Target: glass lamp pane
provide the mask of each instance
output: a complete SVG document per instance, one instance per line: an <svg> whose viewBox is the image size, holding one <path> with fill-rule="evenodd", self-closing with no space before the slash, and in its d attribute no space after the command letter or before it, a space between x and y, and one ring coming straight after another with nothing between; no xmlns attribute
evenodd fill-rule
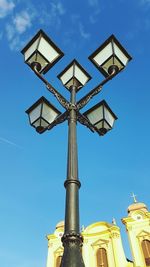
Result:
<svg viewBox="0 0 150 267"><path fill-rule="evenodd" d="M57 112L51 108L45 103L43 103L42 116L42 118L48 122L49 124L53 122L55 119L60 113Z"/></svg>
<svg viewBox="0 0 150 267"><path fill-rule="evenodd" d="M73 64L61 77L60 75L61 82L62 80L63 85L67 84L68 81L71 80L72 76L73 78Z"/></svg>
<svg viewBox="0 0 150 267"><path fill-rule="evenodd" d="M112 56L112 57L101 66L104 71L105 71L107 75L109 75L108 70L110 66L114 65L118 66L119 71L120 70L123 69L124 65L122 64L121 63L117 58Z"/></svg>
<svg viewBox="0 0 150 267"><path fill-rule="evenodd" d="M114 117L106 107L104 107L104 116L106 121L108 122L112 129L115 119Z"/></svg>
<svg viewBox="0 0 150 267"><path fill-rule="evenodd" d="M95 124L99 121L103 119L103 106L101 106L97 108L90 112L86 115L88 119L89 119L92 124Z"/></svg>
<svg viewBox="0 0 150 267"><path fill-rule="evenodd" d="M108 131L112 129L109 124L104 120L106 119L104 119L99 122L95 124L95 126L98 130L99 134L102 135L106 134Z"/></svg>
<svg viewBox="0 0 150 267"><path fill-rule="evenodd" d="M103 128L107 130L107 131L112 129L112 127L110 127L110 125L104 120Z"/></svg>
<svg viewBox="0 0 150 267"><path fill-rule="evenodd" d="M93 58L93 59L98 66L102 65L113 53L112 48L112 43L109 43L106 47L99 51Z"/></svg>
<svg viewBox="0 0 150 267"><path fill-rule="evenodd" d="M48 61L45 60L45 58L43 58L43 56L37 52L32 55L34 56L31 56L27 62L30 66L32 62L36 62L40 63L41 67L41 71L48 65Z"/></svg>
<svg viewBox="0 0 150 267"><path fill-rule="evenodd" d="M25 60L26 62L32 54L35 53L35 52L38 47L39 42L40 38L39 36L33 43L30 47L29 45L29 48L24 52Z"/></svg>
<svg viewBox="0 0 150 267"><path fill-rule="evenodd" d="M78 81L84 86L89 79L90 78L86 75L85 74L76 64L75 66L75 74L74 72L75 79L76 77Z"/></svg>
<svg viewBox="0 0 150 267"><path fill-rule="evenodd" d="M95 126L96 126L98 130L102 128L103 128L104 122L102 119L101 121L95 124Z"/></svg>
<svg viewBox="0 0 150 267"><path fill-rule="evenodd" d="M114 52L115 54L123 64L125 66L126 66L129 60L129 59L126 55L126 54L122 52L120 48L115 44L115 41L114 43Z"/></svg>
<svg viewBox="0 0 150 267"><path fill-rule="evenodd" d="M39 119L33 123L33 126L36 128L40 126L44 128L45 128L50 124L41 118Z"/></svg>
<svg viewBox="0 0 150 267"><path fill-rule="evenodd" d="M41 54L51 63L59 57L59 53L51 46L53 45L50 45L42 36L41 38L38 49Z"/></svg>
<svg viewBox="0 0 150 267"><path fill-rule="evenodd" d="M30 122L31 124L35 121L40 117L41 113L42 104L40 104L31 111L29 113Z"/></svg>

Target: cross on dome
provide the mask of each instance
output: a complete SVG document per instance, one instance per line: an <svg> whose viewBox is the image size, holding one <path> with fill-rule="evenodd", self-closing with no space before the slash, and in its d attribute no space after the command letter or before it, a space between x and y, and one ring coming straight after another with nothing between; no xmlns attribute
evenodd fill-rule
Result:
<svg viewBox="0 0 150 267"><path fill-rule="evenodd" d="M131 196L133 199L134 203L138 203L137 202L136 196L133 192Z"/></svg>

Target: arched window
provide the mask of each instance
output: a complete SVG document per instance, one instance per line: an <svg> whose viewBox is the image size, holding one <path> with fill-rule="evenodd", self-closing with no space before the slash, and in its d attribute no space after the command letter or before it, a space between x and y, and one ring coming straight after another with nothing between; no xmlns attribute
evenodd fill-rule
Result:
<svg viewBox="0 0 150 267"><path fill-rule="evenodd" d="M99 248L97 251L96 256L96 260L97 264L96 267L108 267L108 263L106 250L103 248Z"/></svg>
<svg viewBox="0 0 150 267"><path fill-rule="evenodd" d="M150 241L145 239L145 240L142 241L142 248L145 260L146 266L150 266Z"/></svg>
<svg viewBox="0 0 150 267"><path fill-rule="evenodd" d="M58 255L60 256L57 256L56 261L56 267L60 267L61 261L62 260L62 256Z"/></svg>

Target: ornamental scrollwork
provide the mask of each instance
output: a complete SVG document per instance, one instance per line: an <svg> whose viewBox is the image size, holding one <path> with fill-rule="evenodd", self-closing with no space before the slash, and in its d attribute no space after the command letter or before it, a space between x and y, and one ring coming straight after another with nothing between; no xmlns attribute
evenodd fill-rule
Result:
<svg viewBox="0 0 150 267"><path fill-rule="evenodd" d="M69 102L59 93L58 94L57 90L52 87L48 84L46 86L49 91L56 97L59 102L64 108L68 110L69 106Z"/></svg>
<svg viewBox="0 0 150 267"><path fill-rule="evenodd" d="M80 109L84 107L93 97L94 96L100 92L102 88L102 86L99 86L94 89L84 97L77 103L77 108Z"/></svg>

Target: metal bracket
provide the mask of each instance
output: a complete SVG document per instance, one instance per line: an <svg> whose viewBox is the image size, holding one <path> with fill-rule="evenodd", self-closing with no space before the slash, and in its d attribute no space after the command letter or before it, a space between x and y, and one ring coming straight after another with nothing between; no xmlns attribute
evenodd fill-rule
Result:
<svg viewBox="0 0 150 267"><path fill-rule="evenodd" d="M93 89L86 95L77 102L77 106L78 110L79 110L85 106L93 97L94 96L98 94L102 89L103 85L113 78L116 74L116 71L115 70L106 78L97 86Z"/></svg>
<svg viewBox="0 0 150 267"><path fill-rule="evenodd" d="M33 68L33 69L36 75L45 83L48 90L56 97L59 102L64 108L68 110L69 104L69 102L55 89L39 72L36 66Z"/></svg>
<svg viewBox="0 0 150 267"><path fill-rule="evenodd" d="M49 84L46 85L46 86L49 91L56 97L59 102L64 108L68 110L70 104L69 103L60 93Z"/></svg>
<svg viewBox="0 0 150 267"><path fill-rule="evenodd" d="M77 102L77 107L79 110L85 106L93 97L94 96L99 93L102 89L102 86L98 86L92 90L85 96Z"/></svg>
<svg viewBox="0 0 150 267"><path fill-rule="evenodd" d="M77 110L77 105L76 104L72 104L70 101L69 105L68 110Z"/></svg>
<svg viewBox="0 0 150 267"><path fill-rule="evenodd" d="M78 111L77 114L77 119L80 123L88 128L93 132L95 132L95 126L92 124L90 122L87 117L86 117Z"/></svg>

